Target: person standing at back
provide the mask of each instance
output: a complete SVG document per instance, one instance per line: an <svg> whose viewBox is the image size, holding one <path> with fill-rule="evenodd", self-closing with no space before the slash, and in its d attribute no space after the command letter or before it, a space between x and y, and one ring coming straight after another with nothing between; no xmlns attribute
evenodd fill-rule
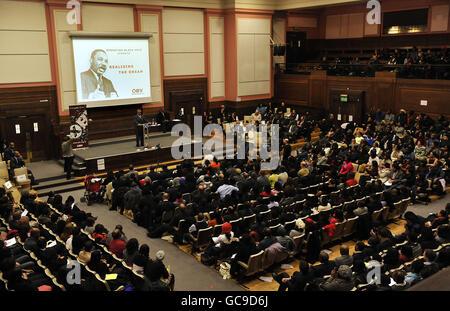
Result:
<svg viewBox="0 0 450 311"><path fill-rule="evenodd" d="M64 160L64 172L66 172L66 179L68 180L71 178L72 166L74 158L72 147L73 138L69 135L68 135L64 138L64 142L62 144L62 153Z"/></svg>

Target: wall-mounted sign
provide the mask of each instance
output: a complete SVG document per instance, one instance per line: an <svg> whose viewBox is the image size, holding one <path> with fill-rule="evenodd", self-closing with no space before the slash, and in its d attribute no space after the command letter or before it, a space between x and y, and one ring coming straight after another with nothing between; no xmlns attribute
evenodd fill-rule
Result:
<svg viewBox="0 0 450 311"><path fill-rule="evenodd" d="M16 134L20 134L21 133L20 129L20 125L18 124L16 124L15 127Z"/></svg>
<svg viewBox="0 0 450 311"><path fill-rule="evenodd" d="M105 160L103 159L98 159L97 162L97 167L98 171L105 170Z"/></svg>

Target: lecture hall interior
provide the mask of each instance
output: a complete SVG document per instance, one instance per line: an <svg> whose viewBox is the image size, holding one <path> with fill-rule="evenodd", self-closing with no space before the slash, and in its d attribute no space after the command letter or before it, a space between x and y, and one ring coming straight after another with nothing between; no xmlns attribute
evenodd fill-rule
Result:
<svg viewBox="0 0 450 311"><path fill-rule="evenodd" d="M407 291L450 290L449 168L450 100L450 1L441 0L0 0L0 291L225 291L229 292L290 291ZM178 128L188 128L188 142L180 143ZM188 157L176 157L173 150L189 150ZM239 138L245 148L240 158ZM204 134L208 124L216 128Z"/></svg>

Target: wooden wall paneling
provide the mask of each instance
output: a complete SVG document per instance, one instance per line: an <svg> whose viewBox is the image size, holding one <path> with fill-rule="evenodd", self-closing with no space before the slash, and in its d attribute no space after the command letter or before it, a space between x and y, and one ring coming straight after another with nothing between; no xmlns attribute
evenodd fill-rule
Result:
<svg viewBox="0 0 450 311"><path fill-rule="evenodd" d="M396 73L392 72L376 72L374 86L374 100L375 104L374 109L381 109L382 111L393 110L395 107L396 78Z"/></svg>
<svg viewBox="0 0 450 311"><path fill-rule="evenodd" d="M413 110L418 113L425 113L437 118L442 114L448 118L450 115L450 81L438 80L404 79L397 79L396 102L396 112L400 109ZM423 106L420 104L421 100L428 100L427 106Z"/></svg>
<svg viewBox="0 0 450 311"><path fill-rule="evenodd" d="M342 123L354 121L355 122L361 122L363 118L363 111L364 103L366 98L365 91L357 90L342 89L338 88L336 89L332 88L329 92L329 98L330 110L327 112L333 113L336 117L338 121ZM347 102L343 103L340 99L342 93L347 95Z"/></svg>
<svg viewBox="0 0 450 311"><path fill-rule="evenodd" d="M134 129L133 118L138 108L142 108L141 103L136 105L114 106L104 107L88 108L88 117L93 121L89 123L88 132L88 136L89 140L93 140L109 138L132 135L134 134ZM143 110L144 116L148 119L150 119L156 115L156 112L151 110L151 108L146 108ZM68 129L69 124L67 124L65 129Z"/></svg>
<svg viewBox="0 0 450 311"><path fill-rule="evenodd" d="M183 107L186 116L188 120L191 120L192 110L192 106L196 106L195 115L202 115L204 111L208 111L209 107L208 94L208 80L205 76L200 78L170 79L164 80L164 109L170 112L173 117L177 113L179 108ZM182 103L182 96L189 96L192 98L186 103L186 107L181 106L177 103ZM194 103L198 98L198 94L202 94L201 103Z"/></svg>
<svg viewBox="0 0 450 311"><path fill-rule="evenodd" d="M107 157L104 158L105 162L105 167L107 171L113 170L126 169L130 163L136 166L147 165L150 163L159 163L173 160L171 152L171 147L167 147L162 149L154 150L149 150L141 152ZM97 163L97 158L86 160L86 174L92 174L99 173ZM193 154L195 146L201 143L192 143L190 146L191 154Z"/></svg>
<svg viewBox="0 0 450 311"><path fill-rule="evenodd" d="M170 98L165 96L169 96L169 92L178 91L188 91L194 89L201 89L204 93L203 110L207 110L208 106L207 95L207 78L202 77L200 78L194 78L172 79L164 79L164 92L165 98L164 105L164 109L170 111ZM176 111L173 112L176 113Z"/></svg>
<svg viewBox="0 0 450 311"><path fill-rule="evenodd" d="M317 107L323 110L329 110L329 104L326 100L326 92L327 78L326 71L316 71L311 74L309 82L309 106Z"/></svg>
<svg viewBox="0 0 450 311"><path fill-rule="evenodd" d="M283 94L283 97L286 102L293 101L306 105L308 103L309 93L309 76L303 76L299 79L295 79L295 74L294 77L289 77L278 80L277 94Z"/></svg>
<svg viewBox="0 0 450 311"><path fill-rule="evenodd" d="M330 91L334 89L338 89L350 91L364 91L366 96L365 105L363 108L363 113L370 111L375 104L374 87L374 78L365 78L343 77L330 77L330 75L327 79L327 102L330 102L329 95Z"/></svg>
<svg viewBox="0 0 450 311"><path fill-rule="evenodd" d="M275 89L276 87L276 100L280 101L284 100L287 104L296 106L296 108L302 107L317 111L321 110L325 112L330 111L330 92L333 90L346 90L347 92L360 91L365 91L365 102L363 113L366 113L380 109L384 111L391 110L396 113L401 109L410 110L426 113L433 117L439 117L440 113L448 118L450 115L450 106L449 102L450 94L450 81L442 80L400 79L396 78L395 73L385 72L377 73L376 78L345 77L325 76L324 73L313 73L309 78L302 75L285 74L277 75ZM307 96L305 97L302 92L296 92L307 80L309 87L306 91ZM420 106L420 99L429 101L427 106Z"/></svg>
<svg viewBox="0 0 450 311"><path fill-rule="evenodd" d="M5 88L0 88L0 113L1 131L5 139L10 140L15 139L6 136L9 119L21 116L26 116L29 118L36 118L41 117L43 121L39 130L47 134L44 137L49 139L42 145L38 153L42 156L39 160L58 158L60 154L59 141L58 137L60 129L59 124L59 120L57 108L56 86L41 86L39 87L27 87ZM19 147L25 148L23 145Z"/></svg>

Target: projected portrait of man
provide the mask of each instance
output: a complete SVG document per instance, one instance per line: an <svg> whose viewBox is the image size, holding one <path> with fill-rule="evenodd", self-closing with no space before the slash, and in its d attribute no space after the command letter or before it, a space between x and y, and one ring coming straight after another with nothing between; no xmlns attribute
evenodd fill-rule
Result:
<svg viewBox="0 0 450 311"><path fill-rule="evenodd" d="M82 98L90 100L93 99L105 99L119 97L111 81L103 76L108 67L108 57L105 51L100 49L96 49L91 53L90 62L90 69L86 71L81 73Z"/></svg>

